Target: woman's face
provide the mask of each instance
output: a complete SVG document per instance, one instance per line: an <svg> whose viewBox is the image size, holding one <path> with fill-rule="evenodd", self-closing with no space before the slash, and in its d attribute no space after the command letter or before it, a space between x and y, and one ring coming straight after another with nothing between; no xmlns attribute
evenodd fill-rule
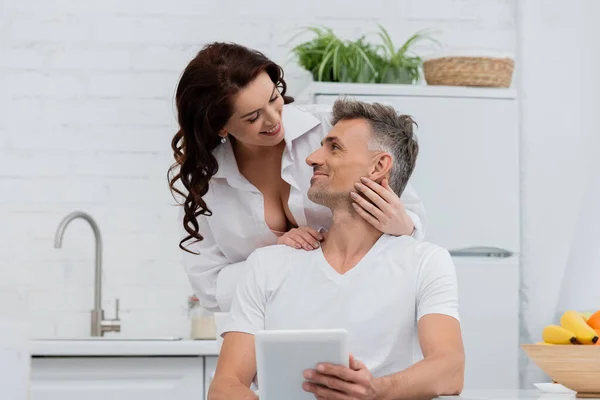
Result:
<svg viewBox="0 0 600 400"><path fill-rule="evenodd" d="M234 100L234 112L226 124L220 135L224 137L228 134L232 135L236 140L246 145L261 146L273 146L278 144L284 139L284 128L282 122L283 99L272 80L266 72L262 72L259 76L246 87L240 91Z"/></svg>

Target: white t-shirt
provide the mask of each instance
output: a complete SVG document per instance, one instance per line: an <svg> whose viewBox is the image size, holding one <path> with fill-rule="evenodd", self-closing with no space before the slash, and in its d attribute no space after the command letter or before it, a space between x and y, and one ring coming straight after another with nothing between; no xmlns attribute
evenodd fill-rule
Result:
<svg viewBox="0 0 600 400"><path fill-rule="evenodd" d="M424 315L433 313L444 314L459 319L457 282L454 265L449 252L435 245L406 236L397 237L384 234L356 266L344 274L339 274L327 262L320 247L313 251L298 250L282 245L271 246L255 250L247 260L246 276L237 287L230 313L222 333L234 331L255 334L258 330L291 329L326 329L343 328L349 331L349 350L360 360L364 362L376 378L403 370L423 358L419 343L417 322Z"/></svg>

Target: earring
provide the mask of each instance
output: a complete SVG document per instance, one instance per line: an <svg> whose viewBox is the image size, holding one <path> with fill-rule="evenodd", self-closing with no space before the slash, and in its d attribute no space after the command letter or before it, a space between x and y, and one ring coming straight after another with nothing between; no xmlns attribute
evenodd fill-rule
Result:
<svg viewBox="0 0 600 400"><path fill-rule="evenodd" d="M221 139L221 143L223 144L226 143L227 139L226 141L226 137L224 137Z"/></svg>

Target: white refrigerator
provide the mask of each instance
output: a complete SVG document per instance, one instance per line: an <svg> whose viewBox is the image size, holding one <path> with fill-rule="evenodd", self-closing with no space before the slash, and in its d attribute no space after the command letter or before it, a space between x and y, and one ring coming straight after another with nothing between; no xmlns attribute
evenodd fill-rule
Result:
<svg viewBox="0 0 600 400"><path fill-rule="evenodd" d="M515 389L519 387L519 275L520 239L519 140L517 96L513 89L497 89L396 85L314 83L300 96L301 102L310 102L332 104L339 95L346 95L357 100L382 102L393 105L400 113L412 115L418 125L417 134L420 145L420 152L411 182L423 201L427 215L426 228L426 240L448 249L453 256L458 275L461 322L466 356L465 389Z"/></svg>

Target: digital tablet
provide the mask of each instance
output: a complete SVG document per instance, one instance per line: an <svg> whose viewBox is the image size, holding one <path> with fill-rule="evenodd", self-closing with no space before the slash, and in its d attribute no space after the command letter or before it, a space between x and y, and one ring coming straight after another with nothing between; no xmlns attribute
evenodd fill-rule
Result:
<svg viewBox="0 0 600 400"><path fill-rule="evenodd" d="M302 373L307 369L316 369L317 363L330 363L349 367L348 332L343 329L327 329L325 330L269 330L256 332L255 342L257 365L257 384L260 400L314 400L314 395L303 390L302 385L305 380Z"/></svg>

